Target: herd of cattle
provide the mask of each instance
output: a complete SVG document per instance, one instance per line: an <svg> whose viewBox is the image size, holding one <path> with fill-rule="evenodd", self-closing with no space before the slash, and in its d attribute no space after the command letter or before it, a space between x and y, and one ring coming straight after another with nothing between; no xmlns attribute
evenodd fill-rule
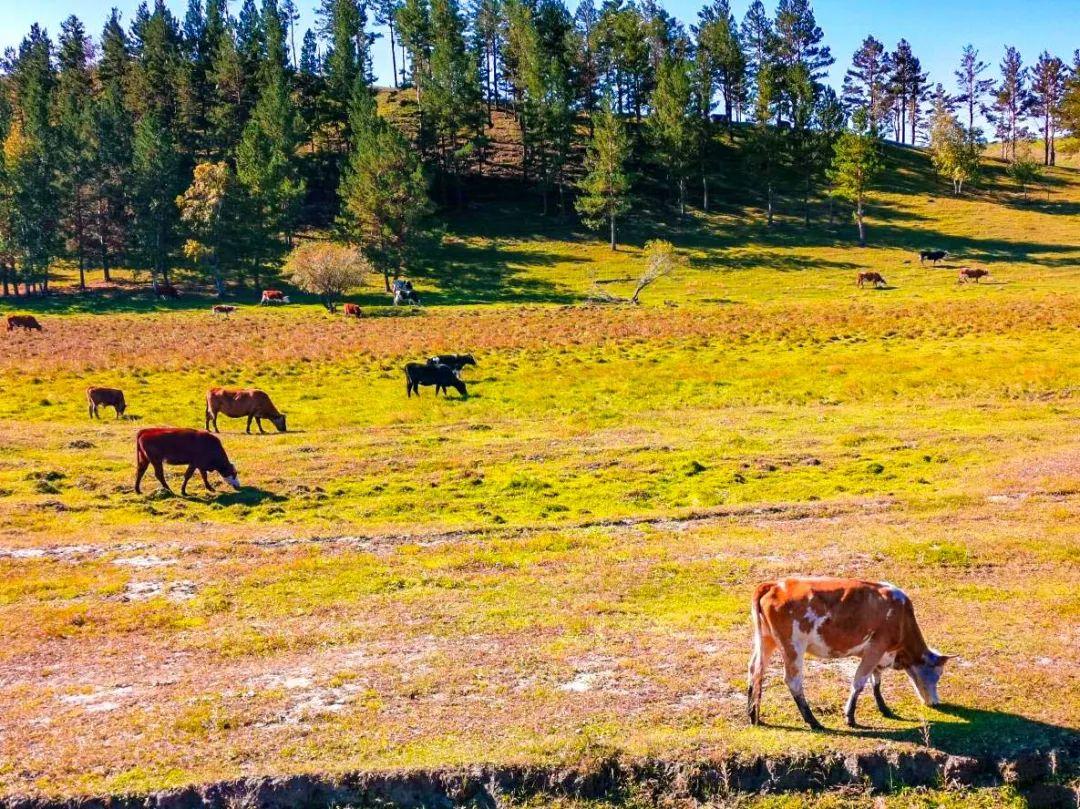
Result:
<svg viewBox="0 0 1080 809"><path fill-rule="evenodd" d="M785 682L804 721L813 729L821 728L806 700L803 688L803 668L806 655L825 658L859 657L844 715L848 724L856 728L856 703L867 683L871 683L876 704L882 716L893 717L881 693L881 673L888 668L904 670L924 704L938 705L937 685L948 657L929 648L917 624L911 600L892 584L839 578L798 577L766 582L757 587L750 602L754 644L748 671L747 710L751 724L760 724L763 679L768 662L777 650L782 658ZM247 419L245 431L250 435L253 422L262 434L264 418L280 432L287 432L286 418L263 390L214 387L207 392L204 429L166 427L142 429L136 435L135 493L141 493L141 481L150 467L164 491L172 492L164 474L164 465L186 466L180 491L184 496L190 479L198 472L207 491L214 491L207 474L214 471L236 490L241 490L238 474L217 435L219 415ZM408 398L422 386L435 386L435 394L453 387L463 398L469 394L460 373L477 362L471 354L447 354L404 365ZM87 391L89 417L100 418L99 408L112 407L120 419L128 407L122 390L91 386ZM32 315L9 315L6 329L42 330L41 324ZM859 272L858 287L887 285L880 272ZM289 303L289 298L279 290L265 290L260 305ZM957 280L978 282L988 271L963 267ZM949 255L944 251L920 251L920 263L928 259L935 264ZM154 284L154 292L161 297L179 297L175 286ZM227 317L237 309L233 305L216 304L211 312ZM360 308L355 304L344 304L343 315L360 317Z"/></svg>
<svg viewBox="0 0 1080 809"><path fill-rule="evenodd" d="M860 271L857 275L857 286L862 289L866 284L870 284L875 288L887 288L887 283L883 275L875 271ZM972 281L979 283L981 279L990 276L989 270L971 267L961 267L958 273L957 283L960 284ZM934 266L949 256L948 251L940 250L923 250L919 252L920 264L924 264L926 260L930 260Z"/></svg>

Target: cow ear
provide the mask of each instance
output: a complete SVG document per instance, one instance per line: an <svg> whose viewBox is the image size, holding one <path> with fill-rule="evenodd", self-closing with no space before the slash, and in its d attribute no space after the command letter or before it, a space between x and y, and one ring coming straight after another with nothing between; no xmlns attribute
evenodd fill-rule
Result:
<svg viewBox="0 0 1080 809"><path fill-rule="evenodd" d="M938 666L943 665L951 659L957 656L955 655L945 655L938 653L934 653L934 665Z"/></svg>

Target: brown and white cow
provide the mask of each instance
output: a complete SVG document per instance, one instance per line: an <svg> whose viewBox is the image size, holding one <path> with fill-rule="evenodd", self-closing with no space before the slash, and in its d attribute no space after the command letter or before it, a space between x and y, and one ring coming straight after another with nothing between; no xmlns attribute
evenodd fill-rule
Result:
<svg viewBox="0 0 1080 809"><path fill-rule="evenodd" d="M99 407L114 406L116 417L120 418L126 410L126 404L123 392L118 389L92 386L88 388L86 392L88 402L89 416L93 418L99 418Z"/></svg>
<svg viewBox="0 0 1080 809"><path fill-rule="evenodd" d="M21 328L27 331L35 330L42 331L43 329L41 325L33 315L9 315L6 320L7 326L7 331L11 332L17 328Z"/></svg>
<svg viewBox="0 0 1080 809"><path fill-rule="evenodd" d="M260 305L275 304L286 304L290 303L289 297L285 295L283 291L270 289L262 291Z"/></svg>
<svg viewBox="0 0 1080 809"><path fill-rule="evenodd" d="M135 493L141 493L141 481L148 467L152 465L156 477L165 490L172 492L164 476L163 464L186 465L181 492L186 496L186 486L195 471L199 471L208 491L214 491L207 477L207 471L216 471L236 490L241 490L236 469L229 460L219 439L210 433L201 430L186 428L149 428L138 431L136 438L137 469L135 483Z"/></svg>
<svg viewBox="0 0 1080 809"><path fill-rule="evenodd" d="M222 315L227 319L231 313L235 312L237 307L232 305L217 304L212 306L212 314L217 315Z"/></svg>
<svg viewBox="0 0 1080 809"><path fill-rule="evenodd" d="M979 284L981 278L989 276L989 271L979 268L971 268L965 267L960 270L958 274L958 283L964 283L972 280Z"/></svg>
<svg viewBox="0 0 1080 809"><path fill-rule="evenodd" d="M267 394L260 389L242 389L212 388L207 392L206 401L205 426L208 431L213 424L214 432L218 431L217 417L220 412L231 418L247 417L246 432L250 434L252 422L254 418L260 433L265 433L261 423L261 419L268 419L281 432L286 432L286 416L278 411Z"/></svg>
<svg viewBox="0 0 1080 809"><path fill-rule="evenodd" d="M875 288L883 287L888 284L880 273L872 271L866 271L864 272L859 272L857 278L857 286L861 288L867 283L872 283Z"/></svg>
<svg viewBox="0 0 1080 809"><path fill-rule="evenodd" d="M926 644L915 618L912 602L904 592L890 584L842 578L795 577L762 583L755 590L750 608L754 634L748 680L748 713L752 724L759 724L762 685L765 669L775 650L780 650L785 669L785 681L804 720L812 729L821 727L809 708L803 692L803 667L806 654L825 658L860 657L845 710L847 723L854 727L857 699L868 681L872 682L875 700L881 713L888 718L892 715L881 694L881 671L887 668L905 670L924 704L939 705L937 685L948 657L935 652Z"/></svg>
<svg viewBox="0 0 1080 809"><path fill-rule="evenodd" d="M342 309L343 314L347 317L352 316L359 318L363 316L359 305L354 303L344 303Z"/></svg>

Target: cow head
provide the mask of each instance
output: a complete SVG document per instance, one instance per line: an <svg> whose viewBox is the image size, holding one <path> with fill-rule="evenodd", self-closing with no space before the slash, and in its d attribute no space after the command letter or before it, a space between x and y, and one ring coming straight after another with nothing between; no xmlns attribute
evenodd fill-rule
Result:
<svg viewBox="0 0 1080 809"><path fill-rule="evenodd" d="M477 364L474 357L470 354L465 354L461 359L462 365L471 365L476 366Z"/></svg>
<svg viewBox="0 0 1080 809"><path fill-rule="evenodd" d="M118 414L122 416L126 410L126 403L122 395L118 401L116 405L116 410Z"/></svg>
<svg viewBox="0 0 1080 809"><path fill-rule="evenodd" d="M462 381L455 373L451 382L450 383L458 392L463 398L468 397L467 387L464 381Z"/></svg>
<svg viewBox="0 0 1080 809"><path fill-rule="evenodd" d="M286 432L286 418L285 414L278 414L280 415L270 417L270 420L279 432Z"/></svg>
<svg viewBox="0 0 1080 809"><path fill-rule="evenodd" d="M928 649L921 659L906 668L906 672L911 680L916 691L923 703L929 706L937 706L940 702L937 691L937 686L942 674L945 663L949 660L949 656L942 655Z"/></svg>
<svg viewBox="0 0 1080 809"><path fill-rule="evenodd" d="M239 482L236 467L227 462L217 470L224 480L236 490L240 491L241 487Z"/></svg>

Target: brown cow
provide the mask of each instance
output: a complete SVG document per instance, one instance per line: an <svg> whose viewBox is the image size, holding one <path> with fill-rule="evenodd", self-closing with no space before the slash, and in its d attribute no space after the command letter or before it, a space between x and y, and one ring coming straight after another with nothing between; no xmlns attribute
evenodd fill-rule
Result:
<svg viewBox="0 0 1080 809"><path fill-rule="evenodd" d="M987 270L979 268L971 268L965 267L960 270L958 276L958 284L973 280L978 284L980 279L989 275Z"/></svg>
<svg viewBox="0 0 1080 809"><path fill-rule="evenodd" d="M123 392L118 389L102 387L89 387L86 392L90 418L100 418L98 411L99 407L106 406L114 407L117 419L121 417L127 408Z"/></svg>
<svg viewBox="0 0 1080 809"><path fill-rule="evenodd" d="M7 331L11 332L17 328L21 328L28 331L32 330L43 331L42 327L35 317L31 315L9 315L6 320L7 324Z"/></svg>
<svg viewBox="0 0 1080 809"><path fill-rule="evenodd" d="M281 290L271 290L263 290L260 305L266 305L271 303L278 304L287 304L290 302L288 297Z"/></svg>
<svg viewBox="0 0 1080 809"><path fill-rule="evenodd" d="M872 283L875 288L885 287L887 283L881 273L870 271L859 272L857 278L857 287L862 288L865 283Z"/></svg>
<svg viewBox="0 0 1080 809"><path fill-rule="evenodd" d="M344 303L342 309L344 316L354 316L358 318L362 316L360 305L353 303Z"/></svg>
<svg viewBox="0 0 1080 809"><path fill-rule="evenodd" d="M266 434L260 421L264 418L270 420L279 432L286 432L286 416L278 411L266 393L257 389L240 389L212 388L207 392L206 401L205 426L208 431L212 422L214 431L218 432L217 418L219 413L235 418L247 416L246 432L250 435L253 418L261 434Z"/></svg>
<svg viewBox="0 0 1080 809"><path fill-rule="evenodd" d="M754 639L748 679L748 711L751 723L759 724L763 674L774 651L779 647L785 668L785 680L805 722L815 730L821 727L811 712L803 692L803 665L806 654L825 658L860 657L845 712L848 725L855 726L856 702L867 681L871 681L877 706L885 717L892 716L880 691L881 670L891 668L905 670L925 705L938 705L937 685L947 658L928 648L917 623L911 601L901 590L890 584L840 578L799 577L761 583L755 590L751 605Z"/></svg>
<svg viewBox="0 0 1080 809"><path fill-rule="evenodd" d="M149 465L153 466L155 475L164 489L172 493L163 473L163 464L178 465L187 465L182 484L181 493L186 496L186 487L195 470L199 471L208 491L214 491L207 477L207 471L216 471L236 490L241 490L236 469L229 460L219 438L207 432L188 428L149 428L138 431L136 439L137 465L135 492L141 494L141 480Z"/></svg>
<svg viewBox="0 0 1080 809"><path fill-rule="evenodd" d="M231 313L235 312L237 307L232 305L217 304L212 306L212 314L217 315L224 315L226 319L228 318Z"/></svg>

